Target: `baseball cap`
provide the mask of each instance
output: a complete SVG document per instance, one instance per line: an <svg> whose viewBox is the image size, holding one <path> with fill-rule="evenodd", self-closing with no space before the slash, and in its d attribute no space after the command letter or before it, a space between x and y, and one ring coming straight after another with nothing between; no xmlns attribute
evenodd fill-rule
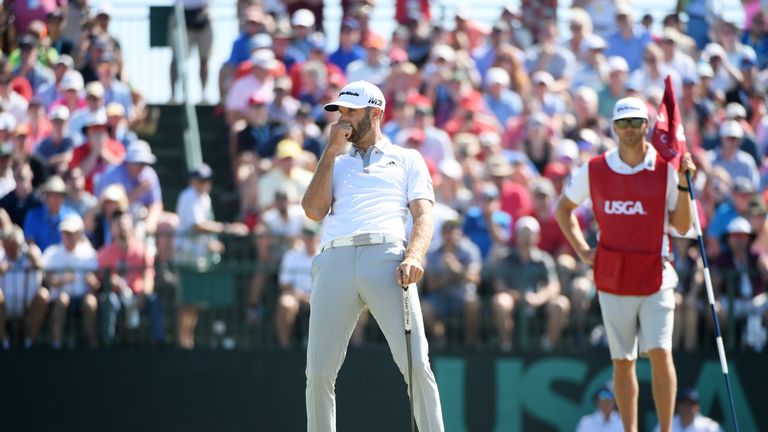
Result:
<svg viewBox="0 0 768 432"><path fill-rule="evenodd" d="M618 71L627 72L629 71L629 67L627 61L623 57L617 56L610 56L607 60L609 71L612 72Z"/></svg>
<svg viewBox="0 0 768 432"><path fill-rule="evenodd" d="M213 172L209 165L202 163L197 167L189 172L189 177L192 179L203 180L207 180L212 178Z"/></svg>
<svg viewBox="0 0 768 432"><path fill-rule="evenodd" d="M432 52L434 59L442 59L449 63L454 62L456 54L454 49L448 45L444 44L440 44L433 47Z"/></svg>
<svg viewBox="0 0 768 432"><path fill-rule="evenodd" d="M105 110L100 110L90 115L82 129L83 133L87 134L88 129L95 126L99 126L108 127L108 122Z"/></svg>
<svg viewBox="0 0 768 432"><path fill-rule="evenodd" d="M738 216L731 220L728 224L726 228L727 234L752 234L752 228L749 222L744 217Z"/></svg>
<svg viewBox="0 0 768 432"><path fill-rule="evenodd" d="M739 139L743 138L744 134L743 129L739 123L735 120L730 119L725 121L721 124L719 132L721 138L730 137L734 137Z"/></svg>
<svg viewBox="0 0 768 432"><path fill-rule="evenodd" d="M737 176L733 181L733 188L732 190L734 194L754 194L756 191L755 185L753 183L749 178L742 176Z"/></svg>
<svg viewBox="0 0 768 432"><path fill-rule="evenodd" d="M526 229L534 233L540 233L540 225L538 221L534 217L530 216L521 216L515 224L515 229L516 233L520 233L522 230Z"/></svg>
<svg viewBox="0 0 768 432"><path fill-rule="evenodd" d="M72 233L79 232L84 230L84 223L82 218L78 215L74 214L66 217L59 223L59 231L64 232L68 232Z"/></svg>
<svg viewBox="0 0 768 432"><path fill-rule="evenodd" d="M294 158L300 156L303 150L300 144L296 141L292 139L283 139L277 144L275 157L279 159L290 157Z"/></svg>
<svg viewBox="0 0 768 432"><path fill-rule="evenodd" d="M101 83L97 81L89 82L85 87L87 97L88 96L94 96L98 98L103 98L105 93L105 89Z"/></svg>
<svg viewBox="0 0 768 432"><path fill-rule="evenodd" d="M61 120L65 121L69 119L70 115L69 109L65 106L59 105L52 109L49 115L49 120L53 121L54 120Z"/></svg>
<svg viewBox="0 0 768 432"><path fill-rule="evenodd" d="M125 108L121 103L117 102L111 102L106 106L105 110L107 117L117 116L121 117L125 116Z"/></svg>
<svg viewBox="0 0 768 432"><path fill-rule="evenodd" d="M501 68L497 67L493 67L488 69L486 73L486 84L489 85L495 84L499 84L505 87L509 86L510 82L510 78L508 72Z"/></svg>
<svg viewBox="0 0 768 432"><path fill-rule="evenodd" d="M66 54L61 54L63 55L59 55L59 56L53 66L64 65L69 69L74 69L74 61L72 57Z"/></svg>
<svg viewBox="0 0 768 432"><path fill-rule="evenodd" d="M556 158L561 161L566 161L573 162L579 159L580 150L577 143L570 139L562 139L557 146L555 153Z"/></svg>
<svg viewBox="0 0 768 432"><path fill-rule="evenodd" d="M492 155L486 159L485 164L485 170L488 175L494 177L504 177L508 176L512 174L514 170L506 158L502 155Z"/></svg>
<svg viewBox="0 0 768 432"><path fill-rule="evenodd" d="M49 177L47 181L40 187L40 191L44 193L51 193L66 194L67 190L66 184L61 177L55 175L50 177Z"/></svg>
<svg viewBox="0 0 768 432"><path fill-rule="evenodd" d="M315 16L310 10L306 9L298 9L293 13L291 20L291 24L294 26L313 27L315 24Z"/></svg>
<svg viewBox="0 0 768 432"><path fill-rule="evenodd" d="M248 41L248 45L249 51L255 51L261 49L271 49L273 43L272 38L269 34L265 33L257 33L251 37Z"/></svg>
<svg viewBox="0 0 768 432"><path fill-rule="evenodd" d="M346 18L342 21L341 25L341 29L344 30L358 30L360 26L358 21L356 19L352 18Z"/></svg>
<svg viewBox="0 0 768 432"><path fill-rule="evenodd" d="M494 185L489 183L483 186L480 191L480 196L484 199L489 199L494 200L499 198L499 193L498 188Z"/></svg>
<svg viewBox="0 0 768 432"><path fill-rule="evenodd" d="M617 101L614 107L612 121L628 118L639 118L648 119L648 110L646 104L641 99L634 97L626 97Z"/></svg>
<svg viewBox="0 0 768 432"><path fill-rule="evenodd" d="M700 77L713 78L714 76L714 72L711 66L707 63L699 63L697 66L697 72L699 76Z"/></svg>
<svg viewBox="0 0 768 432"><path fill-rule="evenodd" d="M533 74L532 79L533 84L543 84L548 87L551 87L554 83L554 78L549 72L543 71L538 71Z"/></svg>
<svg viewBox="0 0 768 432"><path fill-rule="evenodd" d="M96 6L92 9L92 13L91 16L94 17L101 15L111 16L112 14L112 8L111 4L107 3L103 3L101 4Z"/></svg>
<svg viewBox="0 0 768 432"><path fill-rule="evenodd" d="M63 75L59 85L60 91L72 90L79 91L83 90L84 84L82 76L78 71L74 70L69 70Z"/></svg>
<svg viewBox="0 0 768 432"><path fill-rule="evenodd" d="M678 392L677 399L678 402L684 402L699 403L699 396L698 392L694 389L690 388L683 388Z"/></svg>
<svg viewBox="0 0 768 432"><path fill-rule="evenodd" d="M606 48L606 41L601 37L595 34L591 34L585 38L587 48L591 50L601 50Z"/></svg>
<svg viewBox="0 0 768 432"><path fill-rule="evenodd" d="M24 48L30 48L38 45L39 41L36 37L30 34L25 34L19 39L18 46Z"/></svg>
<svg viewBox="0 0 768 432"><path fill-rule="evenodd" d="M716 57L724 58L728 56L727 55L725 50L720 44L714 43L708 43L705 47L701 55L701 59L708 62L711 58Z"/></svg>
<svg viewBox="0 0 768 432"><path fill-rule="evenodd" d="M747 115L746 110L742 105L736 102L732 102L727 104L725 110L725 114L727 119L731 119L746 118Z"/></svg>
<svg viewBox="0 0 768 432"><path fill-rule="evenodd" d="M612 400L615 398L614 393L612 387L608 384L603 384L598 390L596 397L597 400Z"/></svg>
<svg viewBox="0 0 768 432"><path fill-rule="evenodd" d="M266 49L260 49L255 51L251 57L250 60L253 66L265 69L271 69L276 65L276 61L274 53L270 50Z"/></svg>
<svg viewBox="0 0 768 432"><path fill-rule="evenodd" d="M624 2L619 2L615 7L615 16L619 16L626 15L631 17L633 12L632 7L628 4Z"/></svg>
<svg viewBox="0 0 768 432"><path fill-rule="evenodd" d="M356 109L368 107L378 108L384 111L386 104L383 93L376 85L366 81L356 81L350 83L343 87L339 94L337 101L324 105L325 111L338 111L339 107L344 107Z"/></svg>
<svg viewBox="0 0 768 432"><path fill-rule="evenodd" d="M440 173L446 177L456 180L460 180L463 176L463 169L460 163L454 159L444 158L438 165L438 169Z"/></svg>

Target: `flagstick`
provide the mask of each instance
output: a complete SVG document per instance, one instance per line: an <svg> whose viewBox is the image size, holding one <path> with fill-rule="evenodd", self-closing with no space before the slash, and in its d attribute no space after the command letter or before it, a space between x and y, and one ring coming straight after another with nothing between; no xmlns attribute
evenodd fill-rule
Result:
<svg viewBox="0 0 768 432"><path fill-rule="evenodd" d="M695 199L693 185L691 179L690 171L686 171L686 179L688 183L689 193L692 209L694 225L698 239L700 253L703 263L703 268L705 284L711 313L713 319L716 336L716 343L719 355L721 367L724 377L727 389L733 425L736 432L739 432L739 428L736 413L733 396L724 347L721 334L719 322L714 303L714 296L708 262L703 239L699 216Z"/></svg>

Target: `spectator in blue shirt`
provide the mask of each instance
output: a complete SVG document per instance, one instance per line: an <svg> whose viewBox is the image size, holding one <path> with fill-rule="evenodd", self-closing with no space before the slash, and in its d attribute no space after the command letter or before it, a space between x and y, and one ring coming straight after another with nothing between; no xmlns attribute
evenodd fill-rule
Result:
<svg viewBox="0 0 768 432"><path fill-rule="evenodd" d="M496 67L489 69L485 79L486 89L486 93L484 98L487 106L491 110L502 126L506 124L507 120L511 117L516 116L521 114L523 110L523 104L519 95L509 89L510 81L509 74L503 69Z"/></svg>
<svg viewBox="0 0 768 432"><path fill-rule="evenodd" d="M67 168L72 157L72 150L74 146L72 139L68 134L68 129L69 111L67 107L60 105L52 109L49 117L52 126L50 135L39 144L35 149L35 153L41 157L52 172L61 173Z"/></svg>
<svg viewBox="0 0 768 432"><path fill-rule="evenodd" d="M74 210L64 205L67 191L64 181L59 176L51 176L39 190L45 195L45 205L32 209L27 213L24 222L24 232L26 240L34 242L43 252L48 246L61 242L59 229L59 225L62 220L68 216L77 214Z"/></svg>
<svg viewBox="0 0 768 432"><path fill-rule="evenodd" d="M615 15L618 31L608 37L607 42L608 46L605 52L606 57L613 56L619 56L625 59L629 67L630 73L640 67L645 47L651 40L650 34L640 27L636 27L632 19L632 10L629 6L617 6Z"/></svg>
<svg viewBox="0 0 768 432"><path fill-rule="evenodd" d="M163 207L161 189L158 177L151 165L156 162L156 157L152 152L149 144L142 140L137 140L130 144L126 152L126 156L123 163L105 172L100 178L95 187L95 195L99 197L106 187L113 184L119 184L123 186L128 195L129 204L132 211L144 209L144 221L147 232L154 232L158 220L163 211Z"/></svg>
<svg viewBox="0 0 768 432"><path fill-rule="evenodd" d="M130 88L124 83L116 79L118 70L115 58L111 55L105 55L98 61L97 72L99 80L104 88L104 104L107 105L114 102L120 103L123 107L126 115L129 120L133 118L133 102Z"/></svg>
<svg viewBox="0 0 768 432"><path fill-rule="evenodd" d="M225 100L229 88L237 66L242 62L250 59L251 55L251 38L256 35L262 33L267 33L266 20L268 19L259 8L251 8L246 9L244 18L245 22L244 27L244 31L233 41L231 52L229 57L222 67L219 73L219 86L221 99Z"/></svg>
<svg viewBox="0 0 768 432"><path fill-rule="evenodd" d="M354 61L364 58L366 55L365 49L360 44L361 36L359 28L359 24L355 19L348 18L342 22L339 40L339 48L333 53L329 57L330 62L336 65L344 72L348 65Z"/></svg>
<svg viewBox="0 0 768 432"><path fill-rule="evenodd" d="M758 63L761 70L767 68L768 68L768 34L765 30L765 21L766 19L764 11L760 11L752 18L752 25L749 30L745 30L741 40L742 43L753 48L757 56Z"/></svg>
<svg viewBox="0 0 768 432"><path fill-rule="evenodd" d="M484 260L488 258L492 249L501 247L509 242L512 217L500 209L500 198L498 189L492 184L486 184L480 192L480 205L467 210L463 228L465 234L479 249Z"/></svg>

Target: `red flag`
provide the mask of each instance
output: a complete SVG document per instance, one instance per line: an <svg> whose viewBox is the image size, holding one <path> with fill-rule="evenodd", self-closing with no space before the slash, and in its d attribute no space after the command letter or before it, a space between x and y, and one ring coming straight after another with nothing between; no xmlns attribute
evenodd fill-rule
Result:
<svg viewBox="0 0 768 432"><path fill-rule="evenodd" d="M670 76L668 75L665 80L665 89L660 107L659 108L651 142L662 158L672 164L677 169L679 169L681 156L686 152L686 140L680 114Z"/></svg>

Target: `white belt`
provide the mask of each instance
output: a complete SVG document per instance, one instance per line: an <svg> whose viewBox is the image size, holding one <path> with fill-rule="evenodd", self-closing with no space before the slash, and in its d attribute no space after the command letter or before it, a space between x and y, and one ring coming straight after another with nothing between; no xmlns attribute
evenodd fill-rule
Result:
<svg viewBox="0 0 768 432"><path fill-rule="evenodd" d="M364 233L356 235L338 238L331 241L322 246L321 251L338 247L375 245L389 243L399 243L402 241L395 236L376 233Z"/></svg>

